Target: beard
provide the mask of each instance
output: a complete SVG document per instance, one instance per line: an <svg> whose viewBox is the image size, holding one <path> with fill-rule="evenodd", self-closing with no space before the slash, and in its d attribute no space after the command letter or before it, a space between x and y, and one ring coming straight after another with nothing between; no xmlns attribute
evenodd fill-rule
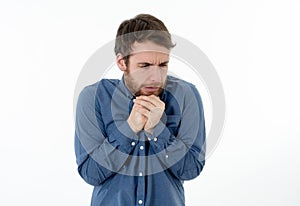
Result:
<svg viewBox="0 0 300 206"><path fill-rule="evenodd" d="M135 73L134 75L127 73L128 74L124 74L124 80L127 87L131 93L135 96L139 96L143 95L148 96L153 95L158 96L163 90L166 84L166 76L162 78L158 81L147 81L147 77L143 76L140 76Z"/></svg>

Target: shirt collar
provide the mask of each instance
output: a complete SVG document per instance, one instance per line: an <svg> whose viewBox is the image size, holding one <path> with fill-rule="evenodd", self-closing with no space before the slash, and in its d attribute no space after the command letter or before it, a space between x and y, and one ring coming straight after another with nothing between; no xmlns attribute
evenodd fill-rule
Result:
<svg viewBox="0 0 300 206"><path fill-rule="evenodd" d="M165 102L166 94L166 90L164 87L162 91L159 95L160 99Z"/></svg>
<svg viewBox="0 0 300 206"><path fill-rule="evenodd" d="M124 75L123 75L119 85L119 88L121 91L122 92L129 98L132 99L133 97L133 95L129 90L125 84L124 77Z"/></svg>

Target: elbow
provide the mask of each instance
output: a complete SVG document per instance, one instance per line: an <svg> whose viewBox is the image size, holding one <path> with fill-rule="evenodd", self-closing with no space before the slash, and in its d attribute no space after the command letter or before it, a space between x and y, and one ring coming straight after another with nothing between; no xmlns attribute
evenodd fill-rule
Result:
<svg viewBox="0 0 300 206"><path fill-rule="evenodd" d="M200 161L197 165L195 175L193 178L195 178L199 176L203 170L205 163L205 161L201 162Z"/></svg>
<svg viewBox="0 0 300 206"><path fill-rule="evenodd" d="M99 179L95 178L88 174L88 172L87 168L86 168L83 166L79 166L78 168L78 172L79 174L85 182L93 186L100 186L102 182Z"/></svg>
<svg viewBox="0 0 300 206"><path fill-rule="evenodd" d="M204 167L205 163L205 161L198 161L196 165L195 166L195 167L187 169L189 170L185 170L180 174L178 174L180 180L187 181L185 180L190 180L194 179L200 175Z"/></svg>

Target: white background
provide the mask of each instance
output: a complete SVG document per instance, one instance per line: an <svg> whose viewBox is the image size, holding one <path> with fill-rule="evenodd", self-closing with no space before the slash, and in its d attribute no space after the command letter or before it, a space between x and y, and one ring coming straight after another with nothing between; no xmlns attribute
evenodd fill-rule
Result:
<svg viewBox="0 0 300 206"><path fill-rule="evenodd" d="M0 151L0 205L89 205L92 189L77 175L73 141L74 132L73 105L73 97L76 80L83 65L95 51L114 37L118 26L122 20L132 17L139 13L151 13L164 21L170 32L183 37L194 43L207 55L214 65L223 83L227 105L225 129L220 142L212 156L207 160L204 170L198 178L185 183L186 206L252 205L275 206L300 205L300 162L299 91L299 64L300 32L299 28L300 4L298 0L248 0L224 0L196 1L180 0L166 1L150 0L97 1L64 1L52 0L0 1L0 89L1 94L0 119L1 138Z"/></svg>

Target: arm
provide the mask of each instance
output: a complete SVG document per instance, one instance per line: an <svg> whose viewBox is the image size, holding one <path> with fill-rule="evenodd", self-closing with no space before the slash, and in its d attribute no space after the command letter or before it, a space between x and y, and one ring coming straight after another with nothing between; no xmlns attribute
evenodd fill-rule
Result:
<svg viewBox="0 0 300 206"><path fill-rule="evenodd" d="M182 103L181 121L176 138L167 126L161 121L153 128L153 134L146 134L157 141L150 141L150 146L152 150L157 156L159 162L179 179L182 180L189 180L198 176L201 172L205 164L205 140L206 136L205 131L205 125L203 107L201 99L197 89L193 86L188 86L187 90L184 92L185 96Z"/></svg>
<svg viewBox="0 0 300 206"><path fill-rule="evenodd" d="M129 156L128 154L135 148L131 144L132 140L127 137L136 135L130 128L125 120L121 127L122 133L117 129L112 130L112 132L106 132L101 113L101 108L95 102L95 97L97 89L97 84L94 84L83 89L79 96L76 111L75 134L75 147L76 159L80 176L88 183L95 186L99 185L112 175L119 171Z"/></svg>

